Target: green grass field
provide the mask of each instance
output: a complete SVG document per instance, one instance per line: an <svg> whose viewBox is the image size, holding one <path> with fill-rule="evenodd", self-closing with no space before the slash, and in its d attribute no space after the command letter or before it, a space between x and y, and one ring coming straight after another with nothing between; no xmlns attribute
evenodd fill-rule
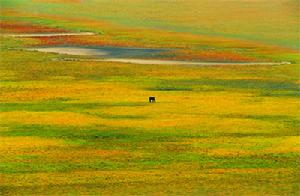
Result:
<svg viewBox="0 0 300 196"><path fill-rule="evenodd" d="M1 36L0 147L0 195L298 195L300 191L300 94L299 21L298 0L250 1L243 0L223 1L194 0L178 1L131 0L121 1L93 0L82 1L78 0L3 0L1 4L1 33L71 32L90 31L98 34L84 37L79 36L44 38L18 38ZM27 51L23 49L35 46L108 46L162 48L175 48L177 52L167 57L172 59L223 62L277 62L288 61L292 64L274 65L237 65L201 66L157 65L142 65L126 63L87 61L56 61L69 55ZM148 103L148 96L156 96L156 103Z"/></svg>

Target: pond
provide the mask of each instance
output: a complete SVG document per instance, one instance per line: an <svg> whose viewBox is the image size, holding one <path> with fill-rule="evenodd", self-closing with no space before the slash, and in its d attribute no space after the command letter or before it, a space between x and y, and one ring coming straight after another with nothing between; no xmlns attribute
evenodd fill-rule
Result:
<svg viewBox="0 0 300 196"><path fill-rule="evenodd" d="M273 65L290 64L290 62L214 62L180 61L168 60L162 59L171 56L175 49L160 49L142 48L120 47L105 46L101 47L77 46L56 46L54 47L44 47L28 48L25 50L61 54L79 56L84 56L95 57L90 59L82 58L63 58L58 60L77 61L105 61L126 63L141 64L171 65L198 65L202 66L223 65Z"/></svg>

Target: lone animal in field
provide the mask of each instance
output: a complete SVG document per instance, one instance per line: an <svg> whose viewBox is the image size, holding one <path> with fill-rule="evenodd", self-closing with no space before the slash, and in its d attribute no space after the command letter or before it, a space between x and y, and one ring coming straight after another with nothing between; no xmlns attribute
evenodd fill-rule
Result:
<svg viewBox="0 0 300 196"><path fill-rule="evenodd" d="M149 102L151 103L156 101L155 98L156 97L151 97L153 96L149 97Z"/></svg>

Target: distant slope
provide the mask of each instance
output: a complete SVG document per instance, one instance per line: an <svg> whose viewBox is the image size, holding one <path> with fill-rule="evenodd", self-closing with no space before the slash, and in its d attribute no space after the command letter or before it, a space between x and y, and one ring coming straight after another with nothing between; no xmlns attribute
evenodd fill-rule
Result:
<svg viewBox="0 0 300 196"><path fill-rule="evenodd" d="M49 1L41 0L36 0L32 1L26 0L4 0L1 2L3 10L7 9L22 13L33 13L37 15L51 15L58 18L63 17L72 17L113 22L113 23L131 27L142 27L169 30L179 32L187 32L197 34L210 35L242 39L277 45L296 49L300 49L299 42L299 28L300 24L299 19L299 0L274 0L270 1L264 0L237 0L225 1L219 0L215 1L205 0L182 0L176 1L166 0L162 1L152 0L126 0L120 1L98 0L71 0L67 1L61 0L53 0ZM1 17L5 19L11 19L13 16L6 16L4 11ZM25 20L33 20L16 15L13 17ZM90 26L91 30L94 27Z"/></svg>

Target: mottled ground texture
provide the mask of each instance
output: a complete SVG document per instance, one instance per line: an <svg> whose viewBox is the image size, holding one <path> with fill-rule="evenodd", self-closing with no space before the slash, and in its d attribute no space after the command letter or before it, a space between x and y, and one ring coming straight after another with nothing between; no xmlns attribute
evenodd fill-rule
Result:
<svg viewBox="0 0 300 196"><path fill-rule="evenodd" d="M0 195L300 195L300 97L299 18L299 0L234 0L230 1L190 0L171 1L139 0L110 1L106 0L2 0L0 10L1 44L0 89ZM152 65L92 60L95 57L39 52L27 48L55 48L119 48L123 51L140 48L165 52L142 58L167 61L218 62L213 66L182 65L174 64ZM39 34L54 36L6 36L10 35ZM156 96L156 103L148 103L148 96ZM278 64L278 62L290 62L290 64ZM263 61L267 64L255 64ZM234 64L238 62L251 64Z"/></svg>

